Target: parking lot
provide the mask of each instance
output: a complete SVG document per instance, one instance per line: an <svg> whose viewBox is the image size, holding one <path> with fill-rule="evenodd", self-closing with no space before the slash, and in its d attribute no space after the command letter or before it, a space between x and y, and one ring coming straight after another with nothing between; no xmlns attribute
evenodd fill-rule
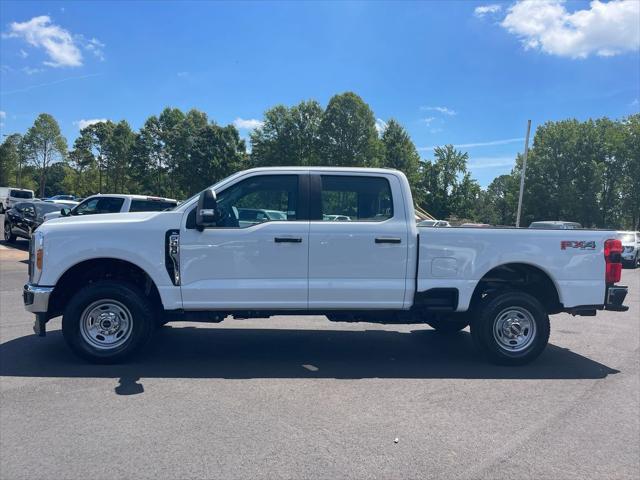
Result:
<svg viewBox="0 0 640 480"><path fill-rule="evenodd" d="M21 290L27 276L27 242L19 240L15 247L0 242L0 479L105 478L461 478L636 479L640 473L640 270L624 270L622 283L630 286L627 313L601 312L595 317L553 316L550 345L538 360L524 367L500 367L488 364L475 354L468 330L449 337L438 336L430 327L331 323L323 317L276 317L271 319L227 320L220 324L175 323L160 329L149 347L127 365L101 366L87 364L72 355L62 340L59 318L49 322L46 338L35 337L31 330L33 319L22 307Z"/></svg>

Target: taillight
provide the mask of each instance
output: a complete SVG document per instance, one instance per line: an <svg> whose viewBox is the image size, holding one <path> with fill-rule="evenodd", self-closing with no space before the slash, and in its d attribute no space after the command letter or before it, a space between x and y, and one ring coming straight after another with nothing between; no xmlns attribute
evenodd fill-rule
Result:
<svg viewBox="0 0 640 480"><path fill-rule="evenodd" d="M623 250L621 241L617 239L609 239L605 241L604 248L604 253L606 265L605 276L605 280L607 284L613 284L619 282L621 278L622 267L621 260L621 254Z"/></svg>

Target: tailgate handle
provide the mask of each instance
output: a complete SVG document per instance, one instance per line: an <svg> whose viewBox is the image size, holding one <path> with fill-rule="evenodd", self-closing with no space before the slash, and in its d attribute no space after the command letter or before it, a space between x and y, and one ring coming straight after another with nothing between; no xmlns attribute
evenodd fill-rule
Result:
<svg viewBox="0 0 640 480"><path fill-rule="evenodd" d="M302 238L298 237L275 237L274 240L277 243L300 243L302 242Z"/></svg>
<svg viewBox="0 0 640 480"><path fill-rule="evenodd" d="M400 244L401 242L401 238L395 237L379 237L375 238L375 243L378 244L386 243L391 244Z"/></svg>

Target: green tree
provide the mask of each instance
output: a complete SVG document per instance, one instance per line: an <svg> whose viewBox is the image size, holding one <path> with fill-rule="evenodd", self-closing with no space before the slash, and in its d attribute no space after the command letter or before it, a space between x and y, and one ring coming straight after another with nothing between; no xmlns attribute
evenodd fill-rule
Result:
<svg viewBox="0 0 640 480"><path fill-rule="evenodd" d="M26 159L37 169L39 178L39 195L44 197L47 178L47 173L48 169L53 162L65 160L67 149L67 141L61 133L57 122L50 114L42 113L36 119L23 138L21 146L23 149Z"/></svg>
<svg viewBox="0 0 640 480"><path fill-rule="evenodd" d="M414 144L405 129L395 120L392 119L387 122L387 125L382 135L383 155L381 166L396 169L402 171L407 177L414 193L414 201L418 203L422 203L421 191L417 188L419 180L420 157Z"/></svg>
<svg viewBox="0 0 640 480"><path fill-rule="evenodd" d="M321 154L320 163L331 166L344 166L373 167L378 166L382 155L382 146L375 127L375 117L369 106L355 93L349 92L342 94L336 95L331 98L322 119L320 127L320 148Z"/></svg>
<svg viewBox="0 0 640 480"><path fill-rule="evenodd" d="M279 105L266 111L264 117L264 124L252 132L250 136L252 147L250 162L252 166L279 166L316 165L319 160L320 128L323 112L322 107L312 99L289 108L283 105Z"/></svg>
<svg viewBox="0 0 640 480"><path fill-rule="evenodd" d="M434 160L424 162L422 167L420 183L420 188L425 199L425 209L438 218L443 219L455 214L468 219L468 203L470 198L477 194L479 189L473 183L466 169L466 165L468 158L468 153L457 150L451 145L434 148ZM456 208L464 210L456 213Z"/></svg>
<svg viewBox="0 0 640 480"><path fill-rule="evenodd" d="M20 149L21 139L22 138L20 134L15 133L7 136L0 146L0 185L5 185L14 184L19 187L21 182L20 175L21 166L22 161Z"/></svg>

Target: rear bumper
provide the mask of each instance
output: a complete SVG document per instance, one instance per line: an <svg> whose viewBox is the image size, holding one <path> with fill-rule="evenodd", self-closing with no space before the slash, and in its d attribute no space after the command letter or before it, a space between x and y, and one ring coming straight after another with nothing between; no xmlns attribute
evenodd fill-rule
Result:
<svg viewBox="0 0 640 480"><path fill-rule="evenodd" d="M618 311L627 311L629 307L623 305L624 300L628 292L628 286L609 286L607 288L605 300L605 310Z"/></svg>
<svg viewBox="0 0 640 480"><path fill-rule="evenodd" d="M23 302L26 310L32 313L45 313L48 311L50 294L53 292L54 287L49 287L26 284L23 288Z"/></svg>

